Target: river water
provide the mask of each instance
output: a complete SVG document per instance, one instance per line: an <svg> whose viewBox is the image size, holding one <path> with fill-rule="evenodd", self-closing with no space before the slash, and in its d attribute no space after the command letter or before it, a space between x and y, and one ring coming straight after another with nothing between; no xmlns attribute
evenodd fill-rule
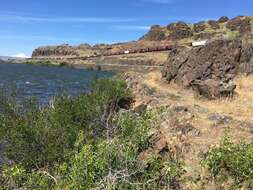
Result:
<svg viewBox="0 0 253 190"><path fill-rule="evenodd" d="M95 71L89 70L77 69L66 67L39 66L23 64L0 64L0 89L8 92L16 91L18 95L18 98L23 98L34 97L41 103L46 103L52 98L60 93L66 93L70 95L76 95L80 93L84 93L89 90L89 86L93 80L97 78L108 77L112 77L114 73L110 72Z"/></svg>

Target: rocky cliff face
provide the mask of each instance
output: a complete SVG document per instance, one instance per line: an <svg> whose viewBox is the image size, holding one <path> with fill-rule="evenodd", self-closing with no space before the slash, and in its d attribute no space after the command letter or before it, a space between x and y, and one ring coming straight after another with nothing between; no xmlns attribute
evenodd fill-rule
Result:
<svg viewBox="0 0 253 190"><path fill-rule="evenodd" d="M253 44L244 44L241 40L237 39L238 40L219 40L213 41L202 47L196 47L181 49L176 49L170 53L166 66L163 72L163 76L170 82L174 81L176 83L183 86L192 88L198 92L199 94L211 99L214 98L231 95L236 87L231 80L239 73L251 73L253 70Z"/></svg>
<svg viewBox="0 0 253 190"><path fill-rule="evenodd" d="M160 41L164 40L171 41L187 39L191 39L196 40L226 37L232 37L236 36L240 37L248 35L252 31L253 25L253 18L251 17L238 16L238 17L231 19L230 21L228 17L222 17L216 21L217 20L212 20L199 22L194 24L189 24L182 22L172 23L165 27L157 25L153 26L149 32L145 36L141 38L142 40L155 41Z"/></svg>
<svg viewBox="0 0 253 190"><path fill-rule="evenodd" d="M58 58L73 57L87 57L101 54L108 49L110 49L110 45L106 45L100 44L93 46L92 46L88 44L81 44L78 46L71 46L67 44L62 44L64 45L54 46L50 46L40 47L34 50L33 54L32 55L33 58L50 58L54 57Z"/></svg>
<svg viewBox="0 0 253 190"><path fill-rule="evenodd" d="M67 45L60 45L58 46L50 46L40 47L34 50L32 57L44 57L48 56L49 57L54 56L58 57L63 56L73 56L78 55L71 46Z"/></svg>
<svg viewBox="0 0 253 190"><path fill-rule="evenodd" d="M141 53L153 51L157 51L170 50L173 45L186 45L195 40L210 39L233 38L244 38L252 33L253 25L253 17L246 17L240 16L230 20L226 17L222 17L218 20L211 20L204 22L204 21L197 23L193 24L189 24L182 22L172 23L167 26L162 26L156 25L152 26L150 31L139 40L137 41L125 43L113 44L112 45L102 44L91 46L88 44L82 44L78 46L70 46L66 44L58 46L50 46L37 48L33 53L32 57L36 58L45 57L64 57L88 57L100 55L105 55L105 56L122 54L126 51L130 53Z"/></svg>

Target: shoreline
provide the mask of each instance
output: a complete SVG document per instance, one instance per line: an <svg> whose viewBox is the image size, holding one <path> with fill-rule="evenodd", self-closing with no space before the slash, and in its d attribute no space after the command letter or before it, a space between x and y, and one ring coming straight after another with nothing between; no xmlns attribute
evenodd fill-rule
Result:
<svg viewBox="0 0 253 190"><path fill-rule="evenodd" d="M68 67L76 69L84 69L89 70L104 71L125 72L131 71L142 72L158 71L159 69L159 71L164 67L161 65L154 65L134 64L110 63L83 63L82 60L78 60L79 63L72 63L64 60L60 61L57 61L53 59L41 60L43 59L26 59L22 60L14 59L16 60L11 60L3 62L0 62L0 63L7 64L24 64L38 66L59 67Z"/></svg>

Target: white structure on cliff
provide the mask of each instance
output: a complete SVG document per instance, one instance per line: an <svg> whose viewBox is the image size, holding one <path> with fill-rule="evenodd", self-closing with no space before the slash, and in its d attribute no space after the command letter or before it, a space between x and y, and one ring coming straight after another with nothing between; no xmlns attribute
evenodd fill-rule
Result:
<svg viewBox="0 0 253 190"><path fill-rule="evenodd" d="M192 42L192 46L194 47L201 46L205 46L207 42L207 40L202 40L204 41L200 41Z"/></svg>

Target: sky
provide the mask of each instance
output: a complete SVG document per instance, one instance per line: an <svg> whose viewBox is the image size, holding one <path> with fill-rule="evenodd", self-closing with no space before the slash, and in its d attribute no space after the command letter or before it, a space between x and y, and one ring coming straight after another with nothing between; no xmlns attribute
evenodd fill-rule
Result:
<svg viewBox="0 0 253 190"><path fill-rule="evenodd" d="M175 21L183 21L191 23L209 19L216 19L224 15L232 18L239 15L253 15L253 0L1 0L0 13L0 55L11 56L17 55L22 56L30 56L33 50L39 46L61 44L66 44L75 45L83 43L97 44L98 43L110 43L130 41L138 39L146 33L153 24L166 25Z"/></svg>

